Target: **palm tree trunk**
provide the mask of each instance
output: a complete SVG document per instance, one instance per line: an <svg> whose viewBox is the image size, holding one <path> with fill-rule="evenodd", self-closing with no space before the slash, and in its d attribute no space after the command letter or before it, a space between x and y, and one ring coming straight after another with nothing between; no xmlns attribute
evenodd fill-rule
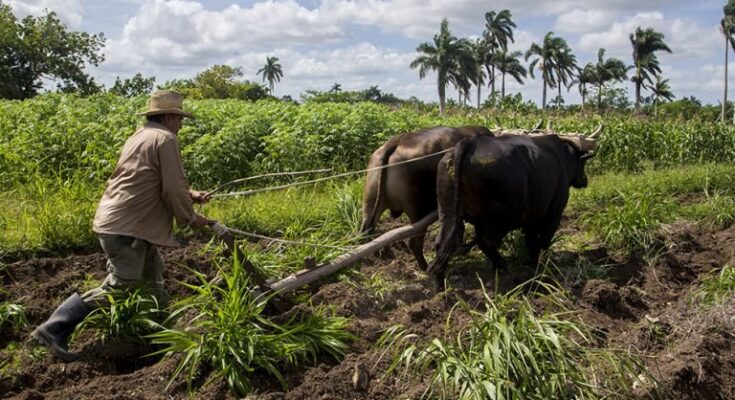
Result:
<svg viewBox="0 0 735 400"><path fill-rule="evenodd" d="M505 96L505 73L502 73L502 81L501 98L501 102L504 100Z"/></svg>
<svg viewBox="0 0 735 400"><path fill-rule="evenodd" d="M557 106L560 110L561 109L562 101L561 92L561 88L562 84L561 79L558 83L558 89Z"/></svg>
<svg viewBox="0 0 735 400"><path fill-rule="evenodd" d="M723 32L725 39L725 46L724 77L724 86L723 99L721 113L721 122L725 124L727 102L728 84L728 50L729 52L728 45L729 45L728 40L728 34Z"/></svg>
<svg viewBox="0 0 735 400"><path fill-rule="evenodd" d="M598 102L597 100L598 106L598 112L601 113L602 111L602 91L603 87L601 82L599 85L598 83Z"/></svg>
<svg viewBox="0 0 735 400"><path fill-rule="evenodd" d="M439 77L438 79L438 83L439 105L439 115L443 115L444 114L445 102L445 87L443 84L441 77Z"/></svg>
<svg viewBox="0 0 735 400"><path fill-rule="evenodd" d="M492 94L494 94L496 89L495 88L495 67L496 66L492 65L492 75L491 79L492 85Z"/></svg>
<svg viewBox="0 0 735 400"><path fill-rule="evenodd" d="M542 100L542 110L546 111L546 105L547 87L545 79L543 83Z"/></svg>
<svg viewBox="0 0 735 400"><path fill-rule="evenodd" d="M640 92L642 82L641 77L640 64L641 63L637 62L636 71L637 72L635 84L635 105L634 107L635 113L639 113L640 109Z"/></svg>
<svg viewBox="0 0 735 400"><path fill-rule="evenodd" d="M481 105L481 89L482 81L481 83L482 73L482 67L481 65L478 69L477 78L477 109L480 109Z"/></svg>
<svg viewBox="0 0 735 400"><path fill-rule="evenodd" d="M586 88L583 84L582 87L581 92L582 104L581 109L583 112L585 108L586 98Z"/></svg>

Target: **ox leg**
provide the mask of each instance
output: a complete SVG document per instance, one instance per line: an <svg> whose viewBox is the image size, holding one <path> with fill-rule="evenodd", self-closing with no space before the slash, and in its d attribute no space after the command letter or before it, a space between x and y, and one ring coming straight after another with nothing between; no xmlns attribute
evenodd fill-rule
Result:
<svg viewBox="0 0 735 400"><path fill-rule="evenodd" d="M419 267L422 271L426 271L428 267L428 264L423 253L423 245L425 237L426 231L423 231L422 233L409 239L409 247L414 255L417 261Z"/></svg>
<svg viewBox="0 0 735 400"><path fill-rule="evenodd" d="M524 241L526 245L529 255L529 265L533 268L537 267L540 256L540 253L542 248L540 240L539 232L531 227L525 227L522 229L524 236Z"/></svg>
<svg viewBox="0 0 735 400"><path fill-rule="evenodd" d="M502 240L503 235L499 235L477 225L475 226L477 234L476 237L478 246L481 250L492 263L494 268L505 270L508 265L498 251L498 247Z"/></svg>

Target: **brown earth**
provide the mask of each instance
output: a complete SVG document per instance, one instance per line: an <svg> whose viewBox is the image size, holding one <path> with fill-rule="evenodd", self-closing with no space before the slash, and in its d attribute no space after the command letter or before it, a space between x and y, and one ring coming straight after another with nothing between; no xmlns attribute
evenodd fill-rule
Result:
<svg viewBox="0 0 735 400"><path fill-rule="evenodd" d="M689 223L679 222L661 228L653 256L610 254L603 248L590 248L581 252L555 251L551 255L572 295L572 306L587 323L600 332L600 345L640 352L664 399L735 399L735 346L733 342L735 301L706 310L694 305L692 294L705 275L733 261L735 249L735 227L712 232ZM419 398L426 388L426 381L382 375L387 365L375 343L384 329L399 323L427 338L445 335L447 318L458 295L470 304L480 304L482 297L478 276L492 290L506 291L533 275L522 267L511 267L497 277L477 253L453 264L448 283L453 289L450 295L438 294L431 279L418 270L406 245L399 243L362 262L360 268L346 274L349 279L332 279L313 289L312 303L334 305L340 315L351 317L350 331L357 337L343 361L323 359L319 365L285 372L291 389L285 391L272 379L262 376L251 379L258 389L249 399L372 399ZM187 399L186 385L178 381L166 387L177 360L142 357L153 349L124 343L102 343L93 338L81 336L71 347L82 354L80 360L64 364L48 355L38 361L26 357L11 377L0 381L0 397L20 399ZM0 291L0 300L24 305L32 327L43 321L57 304L72 293L82 291L85 278L103 279L105 259L101 253L71 255L63 258L50 257L8 261L0 271L4 291ZM162 252L168 266L167 283L171 295L181 297L188 292L175 282L194 280L184 266L212 275L214 267L202 250L207 240L191 238L180 248ZM8 345L20 341L26 347L29 328L21 332L2 332L0 339L0 365ZM600 279L585 279L574 268L583 263L607 266L607 273ZM196 398L233 398L222 383L215 383L200 389ZM455 308L452 329L460 329L464 317ZM382 284L370 286L371 278L382 278ZM353 375L359 376L357 388L353 383Z"/></svg>

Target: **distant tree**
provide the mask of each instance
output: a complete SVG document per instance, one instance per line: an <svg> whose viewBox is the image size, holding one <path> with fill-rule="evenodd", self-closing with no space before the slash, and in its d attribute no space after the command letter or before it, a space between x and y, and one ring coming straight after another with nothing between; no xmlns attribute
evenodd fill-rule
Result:
<svg viewBox="0 0 735 400"><path fill-rule="evenodd" d="M272 96L274 93L274 82L279 82L281 77L283 77L282 66L278 62L279 58L274 56L272 57L266 57L266 64L259 70L257 72L258 75L262 75L263 83L267 80L269 84L269 89Z"/></svg>
<svg viewBox="0 0 735 400"><path fill-rule="evenodd" d="M473 44L467 39L463 38L458 40L458 49L455 61L456 67L448 71L449 78L449 82L453 84L458 92L458 104L465 105L470 96L470 91L472 84L477 84L477 64L475 58Z"/></svg>
<svg viewBox="0 0 735 400"><path fill-rule="evenodd" d="M596 83L595 66L591 63L587 63L584 68L581 69L577 77L576 82L578 85L579 90L582 101L581 109L585 110L586 100L588 93L587 85Z"/></svg>
<svg viewBox="0 0 735 400"><path fill-rule="evenodd" d="M503 50L495 54L493 60L493 64L501 74L501 103L505 96L505 80L506 74L509 75L520 84L523 84L523 79L525 79L527 75L527 69L521 64L520 59L522 55L521 51L516 51L509 53Z"/></svg>
<svg viewBox="0 0 735 400"><path fill-rule="evenodd" d="M103 34L90 35L84 32L70 32L65 24L60 21L55 13L49 12L39 17L28 16L19 21L13 14L9 5L0 3L0 59L0 97L11 99L24 99L35 96L43 86L43 79L55 81L58 89L67 92L78 92L82 94L88 94L100 91L102 87L83 71L88 64L96 66L105 59L101 51L105 41Z"/></svg>
<svg viewBox="0 0 735 400"><path fill-rule="evenodd" d="M557 50L553 62L556 73L556 86L558 90L557 100L557 104L560 109L563 103L562 94L562 85L569 89L573 84L574 78L579 69L576 62L576 57L572 52L565 39L560 39L561 46Z"/></svg>
<svg viewBox="0 0 735 400"><path fill-rule="evenodd" d="M372 86L362 92L362 94L365 100L370 101L377 102L381 102L381 101L383 94L380 89L376 86Z"/></svg>
<svg viewBox="0 0 735 400"><path fill-rule="evenodd" d="M152 91L155 81L155 77L144 78L141 73L137 73L131 78L127 78L123 80L117 77L113 86L109 91L116 95L126 97L133 97L138 95L150 93Z"/></svg>
<svg viewBox="0 0 735 400"><path fill-rule="evenodd" d="M460 70L459 61L460 57L466 54L466 42L458 39L449 32L448 20L446 18L442 20L439 33L435 34L433 39L433 43L425 42L420 44L416 49L419 54L417 58L412 61L410 65L412 69L419 68L419 73L420 79L425 78L429 70L437 72L437 86L439 98L439 113L443 114L445 108L446 98L446 90L447 84L451 83L452 77L458 75Z"/></svg>
<svg viewBox="0 0 735 400"><path fill-rule="evenodd" d="M627 78L627 71L633 68L632 66L627 66L620 60L616 58L604 59L605 49L601 48L598 51L598 60L594 67L594 81L598 89L598 109L602 109L602 101L601 96L603 92L602 88L610 81L621 82Z"/></svg>
<svg viewBox="0 0 735 400"><path fill-rule="evenodd" d="M547 87L556 88L556 67L555 62L557 61L558 55L567 45L565 40L559 37L555 37L553 32L547 32L541 45L534 42L525 54L525 59L533 58L529 65L528 70L531 77L534 78L533 69L538 69L541 75L543 85L542 98L542 109L546 110Z"/></svg>
<svg viewBox="0 0 735 400"><path fill-rule="evenodd" d="M660 75L656 77L656 82L653 84L647 87L652 93L652 102L654 106L654 115L658 115L658 106L661 102L662 99L667 101L671 101L674 99L674 95L668 83L670 81L667 79L661 79Z"/></svg>
<svg viewBox="0 0 735 400"><path fill-rule="evenodd" d="M342 89L341 84L335 82L332 86L329 91L333 93L338 93L342 91Z"/></svg>
<svg viewBox="0 0 735 400"><path fill-rule="evenodd" d="M488 73L491 86L491 91L495 93L495 71L496 67L493 61L498 50L507 51L508 42L514 42L513 29L517 27L512 20L512 15L509 10L505 9L497 13L494 11L486 12L485 17L485 29L483 33L484 40L488 43L490 55L489 60L489 68Z"/></svg>
<svg viewBox="0 0 735 400"><path fill-rule="evenodd" d="M644 30L639 26L634 33L630 34L630 39L633 49L633 58L635 70L635 74L631 79L635 84L636 91L635 96L635 111L640 112L641 87L646 83L653 84L653 77L657 76L661 71L655 52L662 51L672 52L664 41L664 35L650 28Z"/></svg>
<svg viewBox="0 0 735 400"><path fill-rule="evenodd" d="M262 85L254 82L247 81L240 81L237 79L243 75L240 67L233 67L226 65L215 65L210 68L197 74L194 79L182 79L169 81L158 87L161 89L170 89L179 91L186 96L190 98L205 99L228 99L228 98L254 101L268 97L268 89Z"/></svg>
<svg viewBox="0 0 735 400"><path fill-rule="evenodd" d="M485 82L486 75L485 70L489 62L490 52L490 47L486 40L479 38L472 45L472 49L475 65L474 64L475 72L475 76L473 80L477 87L477 108L481 108L481 89Z"/></svg>

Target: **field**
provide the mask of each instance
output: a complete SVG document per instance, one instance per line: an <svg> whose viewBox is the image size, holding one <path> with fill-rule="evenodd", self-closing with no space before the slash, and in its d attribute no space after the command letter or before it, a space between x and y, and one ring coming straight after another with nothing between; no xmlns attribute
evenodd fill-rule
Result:
<svg viewBox="0 0 735 400"><path fill-rule="evenodd" d="M85 99L66 95L47 95L23 102L0 102L0 185L5 206L0 209L0 397L24 399L111 399L230 398L268 399L529 398L646 398L713 399L735 397L734 313L735 309L735 164L735 132L729 127L703 121L662 121L611 115L558 115L546 117L559 132L590 132L601 122L606 129L597 155L589 165L590 187L573 193L554 243L536 270L528 269L520 234L509 236L502 251L509 263L507 272L492 269L477 249L454 259L450 265L447 292L438 293L430 276L419 270L407 246L400 242L324 281L297 291L291 312L276 315L251 298L239 262L223 255L223 246L206 231L176 230L183 246L161 251L167 267L166 284L173 301L162 313L144 294L115 298L112 310L92 314L74 335L70 348L83 354L79 360L63 364L26 338L66 296L96 286L105 277L105 259L90 228L91 217L121 145L139 121L133 114L144 106L144 97L130 100L105 95ZM203 190L243 176L329 167L336 173L364 168L369 153L395 133L440 124L530 128L541 116L464 110L442 117L412 109L392 109L368 103L296 105L276 102L198 101L191 108L198 118L183 128L179 139L192 186ZM253 265L274 280L302 268L307 257L323 263L359 243L354 235L360 221L361 177L250 196L215 199L200 211L236 229L323 246L313 247L244 239L238 243ZM382 232L406 222L384 216L379 226ZM255 188L289 182L282 178L257 181ZM436 224L424 244L430 260Z"/></svg>

